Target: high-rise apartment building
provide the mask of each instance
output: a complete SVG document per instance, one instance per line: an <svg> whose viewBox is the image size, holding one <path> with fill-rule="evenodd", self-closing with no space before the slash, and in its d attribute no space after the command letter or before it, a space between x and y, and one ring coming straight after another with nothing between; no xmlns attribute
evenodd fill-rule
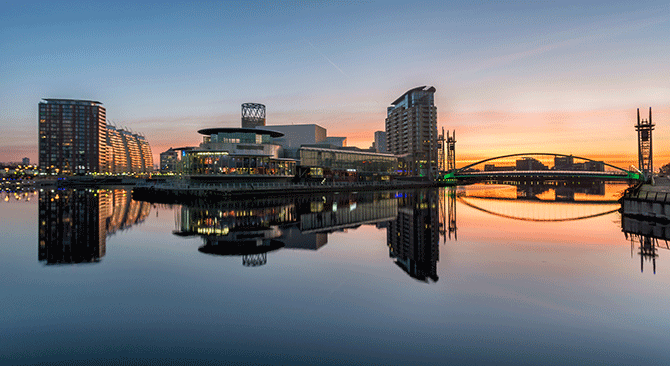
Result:
<svg viewBox="0 0 670 366"><path fill-rule="evenodd" d="M401 155L404 162L401 175L420 176L430 178L435 177L438 169L437 154L437 110L434 104L435 87L421 86L408 91L394 101L387 111L387 117L385 122L388 152L397 155Z"/></svg>
<svg viewBox="0 0 670 366"><path fill-rule="evenodd" d="M115 174L128 173L148 173L153 171L153 156L149 145L144 136L128 131L124 129L120 129L112 125L107 125L107 135L108 163L107 172Z"/></svg>
<svg viewBox="0 0 670 366"><path fill-rule="evenodd" d="M106 129L106 111L101 102L84 100L58 99L45 99L39 103L39 165L42 172L60 174L83 174L89 172L104 172L107 166Z"/></svg>
<svg viewBox="0 0 670 366"><path fill-rule="evenodd" d="M68 175L72 174L103 173L119 174L124 173L147 173L153 171L153 159L150 147L144 136L106 124L106 111L100 102L83 100L61 99L44 99L39 103L39 166L41 171L48 174Z"/></svg>

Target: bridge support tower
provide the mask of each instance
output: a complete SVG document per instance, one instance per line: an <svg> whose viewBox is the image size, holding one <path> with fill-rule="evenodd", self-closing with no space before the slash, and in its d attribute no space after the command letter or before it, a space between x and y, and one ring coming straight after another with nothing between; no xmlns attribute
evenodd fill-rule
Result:
<svg viewBox="0 0 670 366"><path fill-rule="evenodd" d="M438 137L437 141L438 157L438 173L443 173L445 170L445 142L444 127L442 127L442 132Z"/></svg>
<svg viewBox="0 0 670 366"><path fill-rule="evenodd" d="M638 107L637 112L637 125L635 126L638 137L638 157L639 169L644 175L645 180L651 178L653 173L653 157L652 134L655 126L652 122L652 112L650 106L648 120L640 119L640 112Z"/></svg>
<svg viewBox="0 0 670 366"><path fill-rule="evenodd" d="M446 143L446 156L447 154L446 161L446 172L453 172L456 170L455 165L455 142L456 144L455 135L455 129L452 136L447 130Z"/></svg>

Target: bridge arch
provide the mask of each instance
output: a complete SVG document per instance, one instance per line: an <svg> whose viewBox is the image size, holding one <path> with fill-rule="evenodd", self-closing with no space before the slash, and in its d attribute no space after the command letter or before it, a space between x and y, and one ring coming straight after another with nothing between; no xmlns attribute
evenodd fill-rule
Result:
<svg viewBox="0 0 670 366"><path fill-rule="evenodd" d="M592 162L597 162L614 169L624 172L628 173L629 171L623 168L617 167L617 166L600 161L598 161L588 158L573 155L569 155L556 153L514 153L516 154L511 154L494 157L485 159L465 166L455 170L456 173L463 172L470 168L486 162L501 159L512 157L527 156L543 156L566 157L571 157Z"/></svg>
<svg viewBox="0 0 670 366"><path fill-rule="evenodd" d="M609 202L605 201L601 202L573 202L565 204L552 201L530 201L524 202L516 200L475 197L457 197L458 202L478 211L503 218L520 221L543 222L563 222L583 220L608 215L616 212L620 209L620 205L616 202ZM541 207L553 207L558 208L558 212L549 212L546 216L536 217L532 215L528 216L528 207L524 204L531 204ZM486 207L480 203L494 203L493 207ZM518 210L524 214L519 214L513 207L518 205ZM509 207L498 207L498 203Z"/></svg>

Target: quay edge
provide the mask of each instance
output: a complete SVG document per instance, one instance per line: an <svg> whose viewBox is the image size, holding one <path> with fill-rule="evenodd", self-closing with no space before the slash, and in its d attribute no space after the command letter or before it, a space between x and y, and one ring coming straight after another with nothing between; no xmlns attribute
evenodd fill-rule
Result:
<svg viewBox="0 0 670 366"><path fill-rule="evenodd" d="M621 204L621 212L623 216L640 217L653 220L666 221L670 221L670 179L663 177L655 178L654 184L639 184L626 190L620 200Z"/></svg>
<svg viewBox="0 0 670 366"><path fill-rule="evenodd" d="M198 184L185 184L181 185L167 184L139 185L133 188L132 193L133 199L158 203L184 203L193 200L218 200L274 196L288 196L317 194L331 192L386 191L390 190L441 187L445 186L444 182L416 181L398 181L387 183L343 183L320 184L316 183L303 184L299 183L277 184L262 184L244 183L232 185Z"/></svg>

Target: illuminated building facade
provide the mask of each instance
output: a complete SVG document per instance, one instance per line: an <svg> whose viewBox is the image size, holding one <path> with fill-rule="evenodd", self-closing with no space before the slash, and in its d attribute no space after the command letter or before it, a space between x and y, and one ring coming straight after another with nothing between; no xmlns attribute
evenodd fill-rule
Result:
<svg viewBox="0 0 670 366"><path fill-rule="evenodd" d="M434 104L435 87L421 86L408 91L393 102L387 110L387 117L385 121L387 144L388 152L393 154L402 156L405 163L401 174L411 176L420 176L430 178L435 177L438 169L437 120L437 110Z"/></svg>
<svg viewBox="0 0 670 366"><path fill-rule="evenodd" d="M39 103L39 165L41 172L48 174L68 175L94 173L145 173L153 171L153 159L150 147L144 136L108 125L106 121L106 111L101 102L84 100L60 99L45 99Z"/></svg>
<svg viewBox="0 0 670 366"><path fill-rule="evenodd" d="M107 172L115 174L132 173L149 173L153 171L153 158L151 149L145 137L139 134L115 127L111 125L107 125L107 137L106 141L108 154L108 161Z"/></svg>
<svg viewBox="0 0 670 366"><path fill-rule="evenodd" d="M85 100L57 99L45 99L39 103L39 166L41 171L50 174L84 174L90 172L101 173L107 170L106 125L106 111L101 102Z"/></svg>
<svg viewBox="0 0 670 366"><path fill-rule="evenodd" d="M396 172L398 165L398 159L394 155L352 150L330 149L315 147L302 147L300 150L300 164L302 168L310 170L307 174L308 177L338 181L381 180L389 180Z"/></svg>
<svg viewBox="0 0 670 366"><path fill-rule="evenodd" d="M295 175L296 167L296 160L280 158L281 146L273 142L274 138L284 136L280 132L265 130L257 128L210 128L197 131L204 136L203 141L198 148L184 150L181 163L184 174L189 175L191 179L235 179L239 178L286 179L291 178Z"/></svg>

